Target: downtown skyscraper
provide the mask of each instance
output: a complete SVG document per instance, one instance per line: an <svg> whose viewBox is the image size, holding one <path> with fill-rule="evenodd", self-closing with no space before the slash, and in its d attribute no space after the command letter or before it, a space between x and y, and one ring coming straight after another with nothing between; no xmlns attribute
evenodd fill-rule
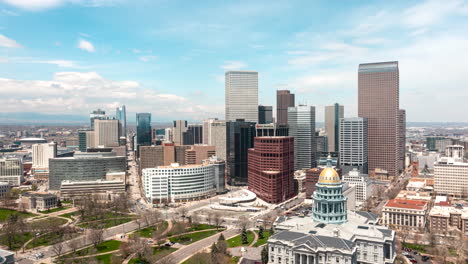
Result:
<svg viewBox="0 0 468 264"><path fill-rule="evenodd" d="M126 109L125 105L123 105L116 108L116 119L120 121L121 127L120 136L125 137L127 136L126 117Z"/></svg>
<svg viewBox="0 0 468 264"><path fill-rule="evenodd" d="M337 103L330 106L325 106L325 131L327 135L328 139L328 152L339 152L339 125L340 119L344 117L344 106L340 105Z"/></svg>
<svg viewBox="0 0 468 264"><path fill-rule="evenodd" d="M360 64L358 72L358 113L359 117L367 118L368 122L368 168L370 173L376 169L381 169L387 171L390 177L398 175L399 161L401 153L399 141L399 136L400 132L399 125L399 70L397 61L385 62Z"/></svg>
<svg viewBox="0 0 468 264"><path fill-rule="evenodd" d="M258 72L254 71L229 71L225 73L225 109L226 121L235 121L238 119L243 119L247 122L258 122Z"/></svg>
<svg viewBox="0 0 468 264"><path fill-rule="evenodd" d="M316 166L316 149L315 126L315 107L303 105L300 105L296 107L289 107L288 110L289 136L294 137L294 160L295 170L312 168Z"/></svg>
<svg viewBox="0 0 468 264"><path fill-rule="evenodd" d="M136 116L136 131L137 129L136 138L136 147L137 151L139 150L139 146L150 146L152 138L151 137L151 113L137 113Z"/></svg>
<svg viewBox="0 0 468 264"><path fill-rule="evenodd" d="M295 95L289 92L291 91L288 90L277 90L277 104L276 109L277 113L276 118L276 123L279 124L288 124L288 107L294 107L295 105Z"/></svg>

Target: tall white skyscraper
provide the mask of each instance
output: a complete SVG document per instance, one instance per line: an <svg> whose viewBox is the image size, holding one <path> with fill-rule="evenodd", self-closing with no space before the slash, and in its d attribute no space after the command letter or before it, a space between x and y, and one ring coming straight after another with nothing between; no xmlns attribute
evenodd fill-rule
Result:
<svg viewBox="0 0 468 264"><path fill-rule="evenodd" d="M225 73L225 109L226 121L236 121L236 119L244 119L245 121L258 122L258 72L254 71L229 71Z"/></svg>
<svg viewBox="0 0 468 264"><path fill-rule="evenodd" d="M296 107L289 107L288 110L289 136L294 137L294 148L295 166L295 170L302 169L309 169L316 166L316 150L315 127L315 107L303 105L300 105Z"/></svg>
<svg viewBox="0 0 468 264"><path fill-rule="evenodd" d="M121 125L121 130L120 135L124 137L128 136L127 135L126 124L126 109L125 105L123 105L116 108L116 119L119 120L119 121Z"/></svg>
<svg viewBox="0 0 468 264"><path fill-rule="evenodd" d="M204 120L203 123L203 131L202 129L203 135L203 144L207 144L209 145L211 144L210 140L211 136L211 123L218 120L217 118L209 118L211 119Z"/></svg>
<svg viewBox="0 0 468 264"><path fill-rule="evenodd" d="M115 147L119 146L119 140L120 124L118 120L95 120L94 123L95 131L94 129L95 142L94 142L96 146L111 147Z"/></svg>
<svg viewBox="0 0 468 264"><path fill-rule="evenodd" d="M49 165L49 159L51 158L55 158L57 155L57 144L54 142L49 142L51 143L35 144L32 147L32 154L33 168L41 168L48 169Z"/></svg>
<svg viewBox="0 0 468 264"><path fill-rule="evenodd" d="M173 136L173 140L174 144L178 145L182 145L183 143L183 135L186 131L187 133L188 125L188 124L186 120L175 120L177 121L173 121L173 130L172 128Z"/></svg>
<svg viewBox="0 0 468 264"><path fill-rule="evenodd" d="M362 174L368 174L368 123L366 118L355 117L353 118L344 118L340 119L339 140L339 145L340 153L339 157L340 161L340 166L345 174L355 168Z"/></svg>

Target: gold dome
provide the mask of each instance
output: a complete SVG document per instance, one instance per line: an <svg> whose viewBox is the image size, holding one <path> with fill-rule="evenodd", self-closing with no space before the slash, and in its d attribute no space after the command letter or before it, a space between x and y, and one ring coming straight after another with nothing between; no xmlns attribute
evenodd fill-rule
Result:
<svg viewBox="0 0 468 264"><path fill-rule="evenodd" d="M341 181L339 175L336 171L335 169L326 167L328 168L323 169L323 170L320 174L319 178L318 183L338 183Z"/></svg>

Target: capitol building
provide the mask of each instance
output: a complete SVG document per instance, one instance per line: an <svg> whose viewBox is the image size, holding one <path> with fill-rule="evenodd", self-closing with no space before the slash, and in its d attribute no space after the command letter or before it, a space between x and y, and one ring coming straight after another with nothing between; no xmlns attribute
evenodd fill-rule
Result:
<svg viewBox="0 0 468 264"><path fill-rule="evenodd" d="M321 173L314 192L312 196L313 202L311 215L305 217L297 216L288 217L283 215L277 219L274 225L276 233L268 239L269 263L274 264L341 264L364 263L380 264L393 263L396 257L395 242L395 232L385 227L378 225L378 217L372 213L364 212L347 212L346 199L342 192L343 185L337 172L332 168L330 159L327 166Z"/></svg>

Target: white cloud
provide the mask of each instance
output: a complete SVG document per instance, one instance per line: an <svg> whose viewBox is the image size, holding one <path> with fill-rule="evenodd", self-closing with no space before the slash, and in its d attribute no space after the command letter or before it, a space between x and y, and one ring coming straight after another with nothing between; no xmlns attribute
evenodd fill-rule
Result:
<svg viewBox="0 0 468 264"><path fill-rule="evenodd" d="M239 70L248 66L246 63L239 61L225 61L225 64L221 66L222 69L227 70Z"/></svg>
<svg viewBox="0 0 468 264"><path fill-rule="evenodd" d="M0 47L15 48L19 48L22 46L14 40L7 37L1 34L0 35Z"/></svg>
<svg viewBox="0 0 468 264"><path fill-rule="evenodd" d="M93 44L90 42L86 40L82 39L80 39L78 44L78 48L79 48L88 52L95 52L95 48Z"/></svg>
<svg viewBox="0 0 468 264"><path fill-rule="evenodd" d="M147 62L156 60L159 57L152 55L149 55L145 56L140 56L139 59L140 61Z"/></svg>
<svg viewBox="0 0 468 264"><path fill-rule="evenodd" d="M5 3L16 7L22 9L30 10L33 11L42 10L55 7L62 5L65 1L63 0L1 0Z"/></svg>
<svg viewBox="0 0 468 264"><path fill-rule="evenodd" d="M7 9L3 9L2 8L1 13L8 16L19 16L19 14L13 11Z"/></svg>
<svg viewBox="0 0 468 264"><path fill-rule="evenodd" d="M126 1L124 0L0 0L0 1L15 7L18 8L27 10L32 11L40 11L44 10L58 7L63 5L67 3L74 4L83 5L81 6L93 7L110 6Z"/></svg>
<svg viewBox="0 0 468 264"><path fill-rule="evenodd" d="M20 80L0 78L0 105L6 105L1 111L8 112L38 112L48 114L63 114L86 115L91 109L106 107L113 112L115 105L122 104L127 105L127 111L136 112L148 112L157 111L156 115L167 120L175 118L198 120L211 116L221 116L223 105L201 105L182 96L143 87L140 83L131 80L117 81L107 79L95 72L56 72L51 80Z"/></svg>
<svg viewBox="0 0 468 264"><path fill-rule="evenodd" d="M47 60L43 61L32 61L36 63L40 63L51 64L56 65L60 67L70 67L72 68L77 67L76 63L74 61L64 60Z"/></svg>
<svg viewBox="0 0 468 264"><path fill-rule="evenodd" d="M462 9L463 5L463 0L429 0L422 3L409 8L404 11L403 16L403 23L410 27L423 27L438 23L445 17L452 14L459 14Z"/></svg>

